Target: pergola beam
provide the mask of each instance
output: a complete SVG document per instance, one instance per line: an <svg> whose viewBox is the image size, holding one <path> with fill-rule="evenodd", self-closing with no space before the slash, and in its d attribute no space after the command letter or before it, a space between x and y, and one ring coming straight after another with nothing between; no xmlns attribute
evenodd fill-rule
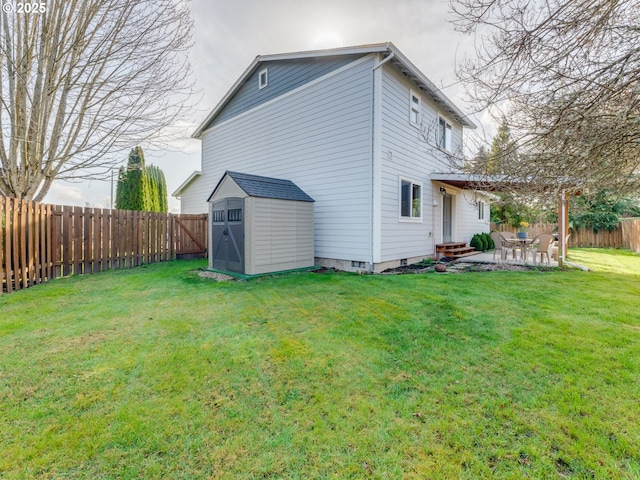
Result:
<svg viewBox="0 0 640 480"><path fill-rule="evenodd" d="M518 188L525 192L531 183L526 181L516 181L509 179L502 175L487 176L459 173L433 173L430 177L431 180L450 185L465 190L485 191L498 192L504 189L511 189ZM569 221L569 198L570 194L563 190L558 196L558 265L561 266L566 259L568 251ZM573 195L580 195L580 192L574 192Z"/></svg>

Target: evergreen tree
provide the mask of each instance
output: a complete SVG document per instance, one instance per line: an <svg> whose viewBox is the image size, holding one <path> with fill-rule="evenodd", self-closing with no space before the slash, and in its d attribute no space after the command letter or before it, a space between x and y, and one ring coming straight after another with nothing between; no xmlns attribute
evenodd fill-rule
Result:
<svg viewBox="0 0 640 480"><path fill-rule="evenodd" d="M127 195L126 182L126 171L124 167L120 166L118 174L118 178L116 188L115 204L113 204L112 208L119 208L120 203L126 204L128 200L126 199Z"/></svg>
<svg viewBox="0 0 640 480"><path fill-rule="evenodd" d="M166 181L163 171L158 167L154 165L147 166L147 176L149 180L151 203L151 211L164 212L168 212L168 205Z"/></svg>
<svg viewBox="0 0 640 480"><path fill-rule="evenodd" d="M491 149L486 158L486 166L485 173L490 174L502 174L509 169L510 164L518 161L518 157L515 148L515 144L511 136L510 130L505 121L503 121L498 129L497 133L493 139Z"/></svg>
<svg viewBox="0 0 640 480"><path fill-rule="evenodd" d="M168 212L168 204L166 182L164 174L159 167L152 165L146 166L143 152L141 147L137 146L131 150L126 169L122 167L120 169L116 194L116 208L120 209L159 212Z"/></svg>
<svg viewBox="0 0 640 480"><path fill-rule="evenodd" d="M464 170L469 173L480 174L484 173L488 160L488 153L487 149L484 145L480 145L479 149L473 158L469 161Z"/></svg>
<svg viewBox="0 0 640 480"><path fill-rule="evenodd" d="M129 210L148 211L150 205L149 196L149 186L146 177L146 172L143 152L141 147L137 146L131 150L126 169L123 176L121 169L116 199L116 208L121 209Z"/></svg>

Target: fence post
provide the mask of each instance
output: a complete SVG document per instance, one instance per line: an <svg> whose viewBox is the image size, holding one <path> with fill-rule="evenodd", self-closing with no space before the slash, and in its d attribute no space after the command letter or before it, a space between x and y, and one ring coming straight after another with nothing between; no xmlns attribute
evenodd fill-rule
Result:
<svg viewBox="0 0 640 480"><path fill-rule="evenodd" d="M0 195L0 295L2 295L4 290L4 282L5 284L4 275L5 243L4 230L9 227L5 222L5 197Z"/></svg>

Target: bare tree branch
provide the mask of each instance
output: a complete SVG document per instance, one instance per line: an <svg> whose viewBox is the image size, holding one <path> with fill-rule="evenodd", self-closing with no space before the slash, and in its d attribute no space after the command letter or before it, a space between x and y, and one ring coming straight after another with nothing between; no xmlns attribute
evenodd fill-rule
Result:
<svg viewBox="0 0 640 480"><path fill-rule="evenodd" d="M506 161L500 166L503 173L515 184L527 182L527 188L542 194L561 191L593 191L608 187L622 195L640 192L640 4L635 0L449 0L456 17L455 26L461 31L478 35L477 57L463 62L457 76L467 84L469 96L479 111L488 109L498 121L505 121L514 139L519 161ZM476 165L478 173L488 173L486 168Z"/></svg>
<svg viewBox="0 0 640 480"><path fill-rule="evenodd" d="M119 159L119 153L145 141L158 141L158 133L173 125L188 109L186 102L193 91L187 52L192 43L193 26L186 0L49 0L44 11L29 14L3 11L0 32L0 194L14 197L41 200L55 178L70 180L104 175Z"/></svg>

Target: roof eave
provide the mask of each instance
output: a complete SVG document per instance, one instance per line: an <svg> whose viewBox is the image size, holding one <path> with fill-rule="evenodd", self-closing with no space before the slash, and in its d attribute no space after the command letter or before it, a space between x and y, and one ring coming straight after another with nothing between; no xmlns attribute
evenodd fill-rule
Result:
<svg viewBox="0 0 640 480"><path fill-rule="evenodd" d="M202 175L202 171L195 171L172 193L172 197L176 198L180 197L180 196L185 188L196 178Z"/></svg>
<svg viewBox="0 0 640 480"><path fill-rule="evenodd" d="M337 55L366 54L390 51L390 48L395 48L391 42L386 43L349 47L345 47L321 50L296 52L280 54L258 55L227 92L201 124L197 128L191 136L195 139L200 139L207 126L215 117L237 90L251 74L259 64L263 62L276 61L291 60L303 58L318 58Z"/></svg>
<svg viewBox="0 0 640 480"><path fill-rule="evenodd" d="M441 105L458 119L463 126L472 129L476 129L477 125L466 116L437 86L406 57L396 48L393 44L389 43L389 47L395 56L395 62L402 64L406 68L407 72L402 72L410 75L415 82L424 87L426 92L431 94L434 100Z"/></svg>
<svg viewBox="0 0 640 480"><path fill-rule="evenodd" d="M404 56L392 42L384 43L310 51L295 52L280 54L258 55L222 98L211 112L192 134L192 138L200 139L206 128L237 90L253 72L260 63L265 62L291 60L303 58L318 58L330 56L360 54L365 55L373 53L394 53L395 58L392 63L399 63L405 67L411 78L424 88L436 102L442 105L444 109L456 117L464 127L473 129L477 128L476 124L460 111L451 100L426 77L408 58Z"/></svg>

